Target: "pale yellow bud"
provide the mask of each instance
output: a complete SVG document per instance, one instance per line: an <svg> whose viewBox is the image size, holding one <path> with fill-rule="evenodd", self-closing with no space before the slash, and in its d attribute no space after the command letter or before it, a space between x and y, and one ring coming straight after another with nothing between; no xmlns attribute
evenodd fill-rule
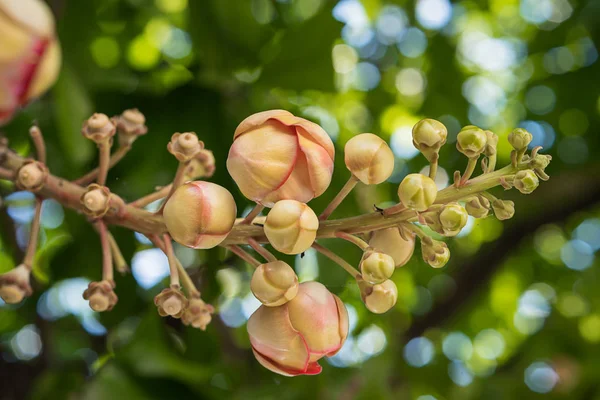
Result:
<svg viewBox="0 0 600 400"><path fill-rule="evenodd" d="M508 140L514 149L518 151L523 151L526 149L533 139L533 135L526 130L522 128L515 128L508 136Z"/></svg>
<svg viewBox="0 0 600 400"><path fill-rule="evenodd" d="M112 281L103 280L98 282L91 282L83 294L83 298L89 301L89 305L94 311L98 312L111 311L118 301L118 297L114 292L115 283Z"/></svg>
<svg viewBox="0 0 600 400"><path fill-rule="evenodd" d="M490 157L496 155L497 151L497 146L499 138L498 137L495 133L489 130L485 131L487 139L486 142L486 147L484 151L484 154L488 157Z"/></svg>
<svg viewBox="0 0 600 400"><path fill-rule="evenodd" d="M463 229L467 222L468 218L468 214L465 208L458 203L454 202L445 205L439 214L439 218L441 225L442 231L445 236L455 236Z"/></svg>
<svg viewBox="0 0 600 400"><path fill-rule="evenodd" d="M434 181L430 178L421 174L414 173L406 176L398 187L398 195L402 203L408 208L418 211L425 211L434 203L437 195L437 187Z"/></svg>
<svg viewBox="0 0 600 400"><path fill-rule="evenodd" d="M493 201L492 206L495 215L498 220L505 220L509 219L513 217L515 212L514 202L510 201L506 201L497 199L498 200Z"/></svg>
<svg viewBox="0 0 600 400"><path fill-rule="evenodd" d="M446 265L450 257L450 253L446 243L439 241L426 237L421 242L422 256L425 262L434 268L441 268Z"/></svg>
<svg viewBox="0 0 600 400"><path fill-rule="evenodd" d="M36 161L26 161L19 169L17 173L17 179L16 183L19 188L34 192L39 191L45 184L48 174L48 168L43 164Z"/></svg>
<svg viewBox="0 0 600 400"><path fill-rule="evenodd" d="M293 200L282 200L277 202L267 216L264 227L264 231L267 238L273 247L279 251L286 254L298 254L307 250L314 242L319 225L319 221L313 210L306 204Z"/></svg>
<svg viewBox="0 0 600 400"><path fill-rule="evenodd" d="M147 133L148 129L145 124L146 120L145 116L137 109L129 109L124 111L121 115L115 118L117 128L119 135L119 143L121 147L126 147L131 146L138 137Z"/></svg>
<svg viewBox="0 0 600 400"><path fill-rule="evenodd" d="M476 218L485 218L489 213L491 207L490 203L488 199L482 196L478 195L470 198L466 200L465 208L468 214Z"/></svg>
<svg viewBox="0 0 600 400"><path fill-rule="evenodd" d="M462 129L457 136L457 149L468 157L473 158L479 157L486 149L487 143L487 134L481 129L473 125L469 125L462 128Z"/></svg>
<svg viewBox="0 0 600 400"><path fill-rule="evenodd" d="M517 188L521 193L525 194L529 194L533 192L539 185L539 180L537 174L532 170L523 170L516 173L513 183L515 188Z"/></svg>
<svg viewBox="0 0 600 400"><path fill-rule="evenodd" d="M385 181L392 174L394 167L394 156L390 148L386 142L378 136L370 133L364 133L353 137L346 143L345 150L345 162L346 166L351 173L364 184L379 184Z"/></svg>
<svg viewBox="0 0 600 400"><path fill-rule="evenodd" d="M100 113L94 113L89 119L85 121L82 130L82 135L98 144L103 143L110 139L116 132L116 126L107 115Z"/></svg>
<svg viewBox="0 0 600 400"><path fill-rule="evenodd" d="M270 307L279 306L293 299L296 295L298 291L298 279L293 269L286 263L280 260L259 265L256 269L253 274L250 285L252 291L258 300L265 305Z"/></svg>
<svg viewBox="0 0 600 400"><path fill-rule="evenodd" d="M415 124L412 131L413 143L416 148L420 150L423 155L431 162L437 161L439 150L446 143L447 137L447 128L440 122L433 119L426 118L421 120Z"/></svg>
<svg viewBox="0 0 600 400"><path fill-rule="evenodd" d="M204 149L204 143L198 139L197 135L193 132L188 132L184 133L174 133L171 139L167 146L168 151L176 157L181 162L192 160L200 151Z"/></svg>
<svg viewBox="0 0 600 400"><path fill-rule="evenodd" d="M415 235L410 232L406 232L402 235L397 227L393 227L375 231L373 232L369 241L369 245L374 249L389 255L393 258L396 267L404 266L411 258L413 254L415 246Z"/></svg>
<svg viewBox="0 0 600 400"><path fill-rule="evenodd" d="M21 302L26 297L30 296L33 292L29 283L30 277L30 268L23 264L5 273L0 275L0 297L8 304L15 304Z"/></svg>
<svg viewBox="0 0 600 400"><path fill-rule="evenodd" d="M357 281L361 293L361 297L368 310L377 314L382 314L393 308L397 301L398 295L398 290L396 284L389 279L379 284L372 285L359 278Z"/></svg>
<svg viewBox="0 0 600 400"><path fill-rule="evenodd" d="M175 318L181 318L185 310L188 305L188 301L180 290L176 288L165 288L154 298L155 305L157 306L159 315L163 317L168 316Z"/></svg>
<svg viewBox="0 0 600 400"><path fill-rule="evenodd" d="M181 319L184 324L202 330L206 330L207 326L212 320L212 314L216 311L212 305L205 303L202 299L198 298L193 298L189 300L189 304L182 316Z"/></svg>
<svg viewBox="0 0 600 400"><path fill-rule="evenodd" d="M395 269L394 259L390 255L369 249L364 253L359 266L360 266L361 275L366 282L373 284L381 283L391 277Z"/></svg>
<svg viewBox="0 0 600 400"><path fill-rule="evenodd" d="M95 184L91 184L86 189L80 199L80 202L83 207L84 212L91 217L95 218L99 218L105 215L108 211L110 207L111 194L109 188Z"/></svg>

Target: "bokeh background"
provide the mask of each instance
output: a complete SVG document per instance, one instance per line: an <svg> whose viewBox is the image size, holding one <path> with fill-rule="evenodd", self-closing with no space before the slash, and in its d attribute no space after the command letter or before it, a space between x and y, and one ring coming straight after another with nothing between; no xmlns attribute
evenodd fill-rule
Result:
<svg viewBox="0 0 600 400"><path fill-rule="evenodd" d="M71 179L96 166L96 149L79 134L82 121L95 111L113 115L133 106L145 112L150 131L109 175L111 189L130 201L172 180L177 161L164 150L172 132L196 131L217 157L217 171L213 179L233 192L241 210L248 206L223 167L235 127L247 114L279 107L322 124L339 148L331 190L310 204L320 211L349 177L341 156L344 143L356 133L373 132L388 140L397 158L395 171L388 184L358 188L334 214L334 218L372 211L372 205L396 201L396 186L407 173L423 170L427 163L411 144L411 125L425 116L444 121L451 135L442 151L438 185L444 187L455 170L465 168L466 160L453 145L460 126L474 123L500 135L499 164L508 164L510 148L505 138L513 127L524 126L554 159L547 171L552 178L529 197L496 189L493 194L516 201L516 217L502 224L493 217L470 222L458 238L448 241L453 259L443 270L432 270L417 255L392 277L400 289L397 307L381 317L368 313L344 271L309 250L303 259L286 257L303 280L319 279L347 303L352 333L341 352L325 363L321 376L284 378L265 370L253 359L244 324L258 304L249 291L250 267L218 250L200 252L178 247L177 253L219 313L206 332L184 327L178 321L159 319L151 298L165 286L167 258L143 237L121 229L113 230L130 264L133 276L117 276L118 305L111 313L93 313L81 296L88 282L100 278L100 248L96 233L85 220L50 200L43 205L41 250L35 262L36 294L19 306L0 305L0 399L110 399L305 399L600 399L600 160L600 72L598 60L600 1L596 0L124 0L48 0L57 17L65 61L59 81L48 95L27 107L3 131L17 151L30 152L27 131L33 120L38 121L48 142L50 170ZM2 183L5 207L0 210L0 265L3 272L20 261L33 212L31 197ZM361 254L350 245L331 240L325 243L356 265Z"/></svg>

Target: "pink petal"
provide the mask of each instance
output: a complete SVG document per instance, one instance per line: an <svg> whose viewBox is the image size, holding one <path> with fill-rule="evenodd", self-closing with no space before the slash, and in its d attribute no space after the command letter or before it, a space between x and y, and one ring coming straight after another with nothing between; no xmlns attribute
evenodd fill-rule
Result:
<svg viewBox="0 0 600 400"><path fill-rule="evenodd" d="M234 133L234 140L240 135L261 125L265 123L268 119L276 118L282 116L292 116L292 114L285 110L280 110L270 110L257 113L251 115L245 119L239 124Z"/></svg>

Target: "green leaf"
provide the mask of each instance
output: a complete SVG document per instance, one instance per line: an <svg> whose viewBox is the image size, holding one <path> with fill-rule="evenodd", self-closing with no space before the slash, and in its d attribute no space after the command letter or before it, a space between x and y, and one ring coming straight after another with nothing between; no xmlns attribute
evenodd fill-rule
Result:
<svg viewBox="0 0 600 400"><path fill-rule="evenodd" d="M73 239L70 235L63 232L59 232L47 231L47 240L37 252L35 257L32 271L34 276L38 282L45 284L49 283L49 268L50 262L54 255L62 248L69 243Z"/></svg>

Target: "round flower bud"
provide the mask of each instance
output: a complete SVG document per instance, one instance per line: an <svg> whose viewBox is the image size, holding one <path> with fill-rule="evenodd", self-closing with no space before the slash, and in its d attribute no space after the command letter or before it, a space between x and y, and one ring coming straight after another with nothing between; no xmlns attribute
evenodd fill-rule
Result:
<svg viewBox="0 0 600 400"><path fill-rule="evenodd" d="M188 306L185 310L181 318L182 322L187 326L191 326L204 331L212 319L212 314L214 314L215 310L213 306L204 302L201 298L193 298L189 300Z"/></svg>
<svg viewBox="0 0 600 400"><path fill-rule="evenodd" d="M443 235L448 236L455 236L463 229L467 222L468 218L468 214L465 208L458 203L454 202L445 205L439 214L439 218L443 232Z"/></svg>
<svg viewBox="0 0 600 400"><path fill-rule="evenodd" d="M533 135L526 130L522 128L515 128L508 136L508 140L511 145L514 149L518 151L522 151L526 149L529 145L533 139Z"/></svg>
<svg viewBox="0 0 600 400"><path fill-rule="evenodd" d="M532 170L523 170L516 173L515 178L513 182L514 187L518 189L521 193L525 194L529 194L533 192L539 185L539 180L537 174Z"/></svg>
<svg viewBox="0 0 600 400"><path fill-rule="evenodd" d="M368 249L364 253L359 266L363 279L367 282L373 284L381 283L391 277L395 269L395 264L394 260L391 256L384 253Z"/></svg>
<svg viewBox="0 0 600 400"><path fill-rule="evenodd" d="M513 217L515 212L514 202L510 201L506 201L497 199L498 200L493 201L492 206L495 215L498 220L505 220L509 219Z"/></svg>
<svg viewBox="0 0 600 400"><path fill-rule="evenodd" d="M48 168L43 164L36 161L27 161L21 166L17 172L17 177L16 184L21 189L33 192L39 191L45 184L48 174Z"/></svg>
<svg viewBox="0 0 600 400"><path fill-rule="evenodd" d="M29 282L30 278L30 268L23 264L5 273L0 275L0 297L8 304L16 304L22 301L26 297L30 296L33 292Z"/></svg>
<svg viewBox="0 0 600 400"><path fill-rule="evenodd" d="M181 162L191 161L200 151L204 149L204 143L198 139L197 135L193 132L187 132L185 133L174 133L171 139L167 146L168 151L176 157Z"/></svg>
<svg viewBox="0 0 600 400"><path fill-rule="evenodd" d="M250 285L252 291L256 298L263 304L270 307L282 305L294 298L298 291L298 279L293 269L286 263L280 260L259 265L256 269L253 274Z"/></svg>
<svg viewBox="0 0 600 400"><path fill-rule="evenodd" d="M107 187L94 184L90 184L86 189L80 199L80 201L83 207L83 211L89 216L93 218L99 218L104 216L108 211L110 207L110 200L112 195L110 191Z"/></svg>
<svg viewBox="0 0 600 400"><path fill-rule="evenodd" d="M392 174L394 167L394 156L390 148L386 142L378 136L370 133L364 133L353 137L346 143L345 150L345 162L346 166L351 173L364 184L379 184L385 181Z"/></svg>
<svg viewBox="0 0 600 400"><path fill-rule="evenodd" d="M169 233L175 241L188 247L199 249L207 249L215 247L225 239L233 227L237 211L236 205L232 195L228 190L216 184L203 181L193 181L180 186L171 196L164 207L163 214L165 224Z"/></svg>
<svg viewBox="0 0 600 400"><path fill-rule="evenodd" d="M450 253L446 243L428 238L424 238L421 242L422 256L424 261L434 268L441 268L446 265L450 257Z"/></svg>
<svg viewBox="0 0 600 400"><path fill-rule="evenodd" d="M193 180L201 178L209 178L213 176L215 169L215 159L212 151L203 149L191 160L189 165L185 172L187 180Z"/></svg>
<svg viewBox="0 0 600 400"><path fill-rule="evenodd" d="M138 137L147 133L148 129L145 123L147 118L136 108L126 110L119 116L115 118L117 128L119 135L119 145L122 147L130 147L137 138Z"/></svg>
<svg viewBox="0 0 600 400"><path fill-rule="evenodd" d="M330 138L320 126L283 110L271 110L251 115L239 124L234 134L234 141L230 149L227 161L227 169L243 194L249 199L271 208L278 200L292 199L305 203L322 194L328 187L331 181L333 171L334 147Z"/></svg>
<svg viewBox="0 0 600 400"><path fill-rule="evenodd" d="M105 142L114 136L116 132L116 126L107 115L100 113L96 113L83 123L82 131L82 135L98 144Z"/></svg>
<svg viewBox="0 0 600 400"><path fill-rule="evenodd" d="M9 120L15 111L33 99L42 95L57 79L61 62L61 53L59 44L56 36L54 18L48 5L43 0L16 0L10 1L2 0L0 4L0 125Z"/></svg>
<svg viewBox="0 0 600 400"><path fill-rule="evenodd" d="M165 288L154 298L155 305L157 306L159 315L163 317L168 316L175 318L181 318L185 310L188 305L188 301L181 291L181 290L174 288Z"/></svg>
<svg viewBox="0 0 600 400"><path fill-rule="evenodd" d="M415 235L409 231L401 235L398 227L393 227L375 231L373 232L369 241L369 245L374 249L389 255L393 258L396 267L404 266L411 259L415 246Z"/></svg>
<svg viewBox="0 0 600 400"><path fill-rule="evenodd" d="M249 319L247 328L253 352L257 360L265 367L273 372L286 376L309 375L319 374L322 369L317 360L325 356L331 356L338 352L347 338L349 328L347 311L343 302L323 285L317 282L305 282L299 285L298 294L290 301L279 307L273 307L261 306Z"/></svg>
<svg viewBox="0 0 600 400"><path fill-rule="evenodd" d="M361 297L368 310L377 314L382 314L393 308L397 301L398 295L398 290L396 284L392 281L388 279L381 283L380 284L372 285L364 281L359 278L357 281L361 293Z"/></svg>
<svg viewBox="0 0 600 400"><path fill-rule="evenodd" d="M468 214L476 218L484 218L488 216L491 205L488 199L482 196L474 196L466 200L465 208Z"/></svg>
<svg viewBox="0 0 600 400"><path fill-rule="evenodd" d="M414 173L406 176L398 187L398 195L400 200L406 207L418 211L426 211L434 202L437 195L437 187L434 181L430 178L421 174Z"/></svg>
<svg viewBox="0 0 600 400"><path fill-rule="evenodd" d="M464 126L457 136L457 149L462 153L469 158L475 158L480 156L480 154L486 150L487 142L487 134L481 129L472 125Z"/></svg>
<svg viewBox="0 0 600 400"><path fill-rule="evenodd" d="M115 283L112 281L103 280L98 282L91 282L83 294L83 298L89 301L90 308L97 312L111 311L118 301L118 297L114 292Z"/></svg>
<svg viewBox="0 0 600 400"><path fill-rule="evenodd" d="M295 200L282 200L277 202L267 216L264 226L264 231L267 238L273 247L280 252L287 254L299 254L310 248L316 238L317 231L319 226L319 221L313 210L307 205Z"/></svg>
<svg viewBox="0 0 600 400"><path fill-rule="evenodd" d="M446 143L447 137L447 128L440 122L434 119L425 118L415 124L412 131L413 143L416 148L426 157L428 161L432 162L437 161L439 149Z"/></svg>

